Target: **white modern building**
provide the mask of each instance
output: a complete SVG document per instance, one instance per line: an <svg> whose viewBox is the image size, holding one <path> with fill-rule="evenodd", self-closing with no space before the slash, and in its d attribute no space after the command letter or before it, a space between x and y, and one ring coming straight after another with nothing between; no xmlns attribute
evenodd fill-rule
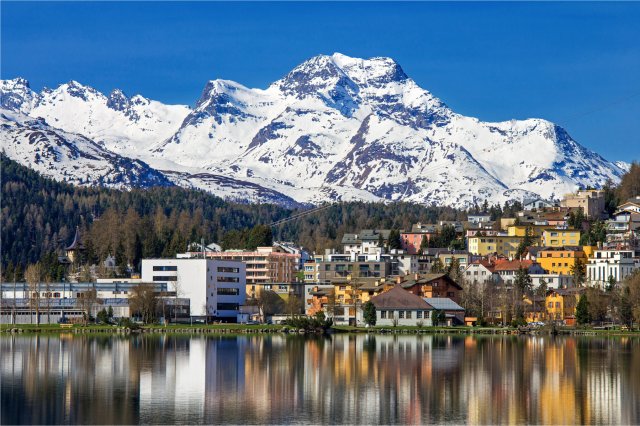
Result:
<svg viewBox="0 0 640 426"><path fill-rule="evenodd" d="M628 276L632 274L634 269L639 267L637 259L633 259L633 250L596 250L593 257L589 259L587 266L587 278L592 285L602 287L608 284L609 278L612 277L618 282L622 281Z"/></svg>
<svg viewBox="0 0 640 426"><path fill-rule="evenodd" d="M574 287L573 277L572 275L556 274L552 274L544 273L542 274L530 274L532 282L532 288L536 289L540 287L541 283L544 281L546 284L547 289L558 289L569 288Z"/></svg>
<svg viewBox="0 0 640 426"><path fill-rule="evenodd" d="M142 259L142 280L146 282L161 283L166 283L169 290L177 292L178 297L190 299L190 310L191 316L205 316L210 319L231 321L235 322L240 306L244 304L246 299L246 264L240 261L204 259L179 259Z"/></svg>

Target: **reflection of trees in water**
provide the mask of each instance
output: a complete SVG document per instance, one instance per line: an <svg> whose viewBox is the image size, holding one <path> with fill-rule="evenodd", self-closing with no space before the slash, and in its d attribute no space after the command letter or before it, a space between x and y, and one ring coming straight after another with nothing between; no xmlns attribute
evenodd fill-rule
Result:
<svg viewBox="0 0 640 426"><path fill-rule="evenodd" d="M557 337L340 334L326 337L267 335L215 336L164 335L124 336L67 336L0 337L2 424L67 422L76 423L269 423L427 423L496 423L517 422L540 423L615 423L638 424L640 408L640 343L638 339Z"/></svg>

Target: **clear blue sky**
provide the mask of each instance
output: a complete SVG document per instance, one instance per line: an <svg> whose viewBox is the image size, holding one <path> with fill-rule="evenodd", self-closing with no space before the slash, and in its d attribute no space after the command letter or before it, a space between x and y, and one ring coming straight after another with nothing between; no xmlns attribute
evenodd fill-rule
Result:
<svg viewBox="0 0 640 426"><path fill-rule="evenodd" d="M576 140L612 160L640 160L640 3L209 3L14 3L2 1L2 78L26 77L35 89L51 87L73 79L106 92L119 87L130 95L138 93L164 102L194 104L207 80L218 78L232 79L248 86L263 88L306 59L317 54L339 52L355 57L390 56L397 60L408 75L460 113L486 120L537 117L549 119L567 128Z"/></svg>

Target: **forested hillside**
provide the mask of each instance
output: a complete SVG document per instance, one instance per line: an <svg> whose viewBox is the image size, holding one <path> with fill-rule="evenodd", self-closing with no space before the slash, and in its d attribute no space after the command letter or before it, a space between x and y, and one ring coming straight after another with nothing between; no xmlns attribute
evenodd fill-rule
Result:
<svg viewBox="0 0 640 426"><path fill-rule="evenodd" d="M88 255L87 262L96 263L112 253L119 262L136 265L141 257L174 256L176 252L184 251L189 242L219 242L226 248L250 248L265 235L265 229L273 222L299 214L303 210L293 210L269 204L247 204L231 203L203 191L169 187L123 191L94 187L78 187L48 179L2 155L1 159L2 197L1 201L2 217L2 258L3 275L17 267L19 276L27 264L43 260L47 263L54 263L54 254L72 241L76 226L80 228ZM332 204L321 210L270 228L274 239L293 241L312 251L338 246L343 233L368 228L408 229L416 222L430 223L439 220L465 220L467 212L446 207L428 207L407 203L374 203L352 202ZM613 205L636 190L640 168L635 163L622 182L618 197L609 203ZM511 215L519 206L491 206L485 205L472 210L488 209L494 218ZM254 232L249 231L258 225L268 225Z"/></svg>

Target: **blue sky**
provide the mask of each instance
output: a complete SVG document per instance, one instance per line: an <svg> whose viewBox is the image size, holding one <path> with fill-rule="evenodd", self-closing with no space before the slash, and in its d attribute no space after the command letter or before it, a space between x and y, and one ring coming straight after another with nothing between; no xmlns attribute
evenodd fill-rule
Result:
<svg viewBox="0 0 640 426"><path fill-rule="evenodd" d="M304 60L317 54L339 52L355 57L390 56L399 62L408 75L460 113L492 121L534 117L547 118L565 127L576 140L612 160L640 161L640 3L355 3L132 3L15 3L2 1L1 78L26 77L35 89L54 86L73 79L107 93L114 88L170 103L194 104L207 80L218 78L231 79L251 87L265 87Z"/></svg>

